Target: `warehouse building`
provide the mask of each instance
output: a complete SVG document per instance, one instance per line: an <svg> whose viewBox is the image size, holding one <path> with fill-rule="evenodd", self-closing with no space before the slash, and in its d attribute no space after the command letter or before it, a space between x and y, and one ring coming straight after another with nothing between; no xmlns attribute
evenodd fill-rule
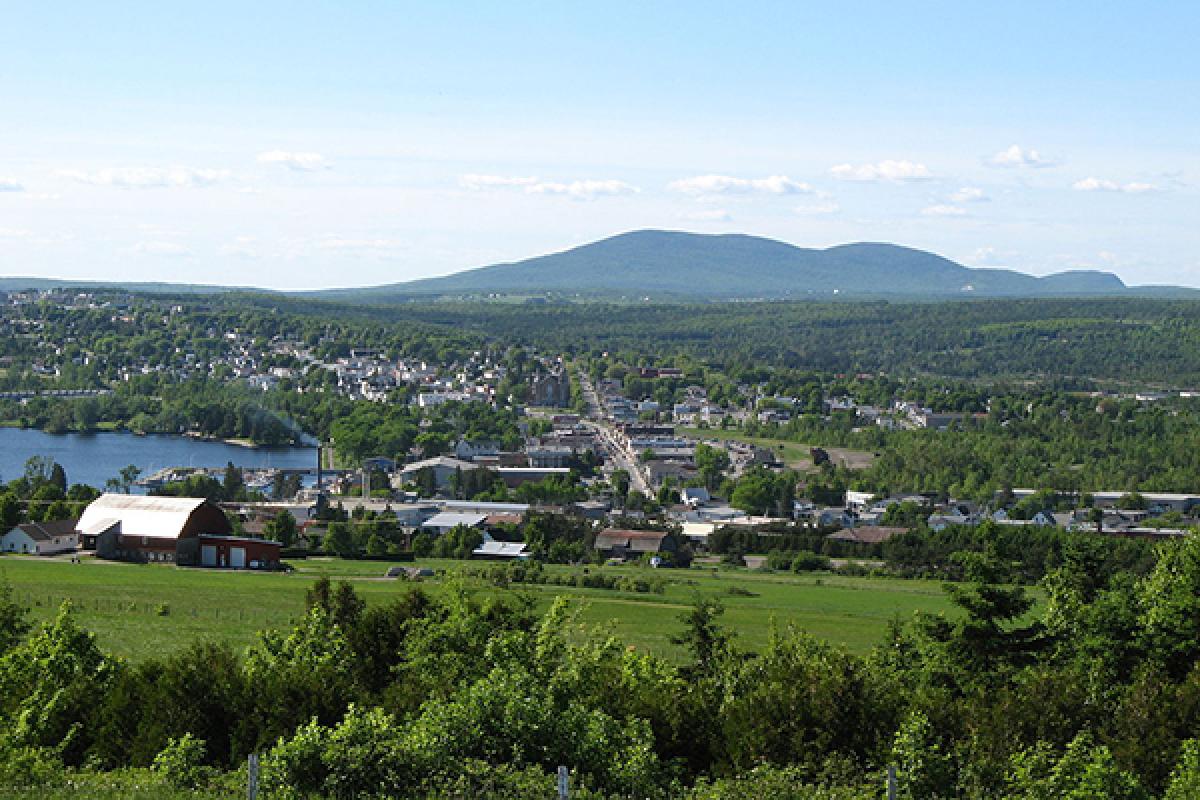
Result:
<svg viewBox="0 0 1200 800"><path fill-rule="evenodd" d="M77 524L85 549L94 549L98 557L118 560L238 569L273 569L279 566L279 544L271 541L234 536L229 520L217 505L201 498L186 498L104 494L89 505Z"/></svg>

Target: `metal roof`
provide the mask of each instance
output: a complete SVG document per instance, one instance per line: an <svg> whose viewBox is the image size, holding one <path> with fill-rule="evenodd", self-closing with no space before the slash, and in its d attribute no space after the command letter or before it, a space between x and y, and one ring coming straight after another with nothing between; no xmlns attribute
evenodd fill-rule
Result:
<svg viewBox="0 0 1200 800"><path fill-rule="evenodd" d="M461 525L474 527L484 522L487 515L474 513L440 512L422 523L422 527L433 528L451 528Z"/></svg>
<svg viewBox="0 0 1200 800"><path fill-rule="evenodd" d="M207 503L206 499L132 495L105 493L95 500L87 507L77 524L77 529L89 531L102 526L106 521L119 520L121 535L126 536L145 537L165 539L177 539L193 513Z"/></svg>
<svg viewBox="0 0 1200 800"><path fill-rule="evenodd" d="M528 555L525 542L517 542L485 541L481 545L473 551L473 555L483 556L506 557L520 557Z"/></svg>

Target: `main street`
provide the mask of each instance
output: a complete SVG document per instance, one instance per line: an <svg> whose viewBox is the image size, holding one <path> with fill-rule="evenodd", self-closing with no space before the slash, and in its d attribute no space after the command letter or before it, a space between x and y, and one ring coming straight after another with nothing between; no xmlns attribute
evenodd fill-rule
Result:
<svg viewBox="0 0 1200 800"><path fill-rule="evenodd" d="M649 497L652 493L635 455L622 443L622 439L605 416L600 399L592 383L586 374L581 369L577 374L586 407L586 418L582 421L597 434L604 446L606 453L612 458L606 468L609 474L616 469L626 470L630 477L630 487Z"/></svg>

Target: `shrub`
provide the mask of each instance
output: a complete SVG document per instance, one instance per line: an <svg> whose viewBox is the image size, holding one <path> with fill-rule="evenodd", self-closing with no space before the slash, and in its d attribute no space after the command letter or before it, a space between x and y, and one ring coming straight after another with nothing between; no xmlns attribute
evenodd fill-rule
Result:
<svg viewBox="0 0 1200 800"><path fill-rule="evenodd" d="M165 748L155 757L152 770L163 777L166 783L175 788L184 789L194 789L207 781L210 770L203 765L206 753L206 742L187 733L180 738L171 738Z"/></svg>
<svg viewBox="0 0 1200 800"><path fill-rule="evenodd" d="M794 554L783 550L772 550L768 552L765 564L769 569L774 570L789 571L793 568Z"/></svg>
<svg viewBox="0 0 1200 800"><path fill-rule="evenodd" d="M792 568L794 572L801 572L823 570L828 570L830 567L830 559L826 556L807 551L799 551L795 556L792 562Z"/></svg>

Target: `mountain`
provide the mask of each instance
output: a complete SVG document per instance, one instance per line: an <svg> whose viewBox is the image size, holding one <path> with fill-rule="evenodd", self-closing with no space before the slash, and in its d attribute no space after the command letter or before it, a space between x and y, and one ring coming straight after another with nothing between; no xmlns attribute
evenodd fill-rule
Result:
<svg viewBox="0 0 1200 800"><path fill-rule="evenodd" d="M929 252L886 243L857 243L812 250L770 239L742 234L711 235L657 230L629 232L560 252L520 261L476 268L441 277L372 287L282 292L295 297L380 304L435 297L474 297L496 293L520 297L550 293L597 298L650 298L661 301L686 300L885 298L917 300L980 297L1020 297L1114 295L1166 297L1197 297L1200 290L1168 286L1127 287L1118 276L1108 272L1077 270L1038 277L1008 269L970 268ZM181 284L114 283L23 278L0 278L0 291L24 288L107 287L150 293L205 294L234 291L271 292L261 289Z"/></svg>
<svg viewBox="0 0 1200 800"><path fill-rule="evenodd" d="M363 289L320 292L322 296L380 301L424 295L528 294L544 292L692 297L717 299L831 296L874 296L941 297L1077 295L1123 293L1127 287L1116 274L1074 270L1040 278L1006 269L972 269L925 251L884 243L860 243L810 250L771 239L739 234L713 235L653 230L629 232L560 252L521 261L477 268L441 277Z"/></svg>

